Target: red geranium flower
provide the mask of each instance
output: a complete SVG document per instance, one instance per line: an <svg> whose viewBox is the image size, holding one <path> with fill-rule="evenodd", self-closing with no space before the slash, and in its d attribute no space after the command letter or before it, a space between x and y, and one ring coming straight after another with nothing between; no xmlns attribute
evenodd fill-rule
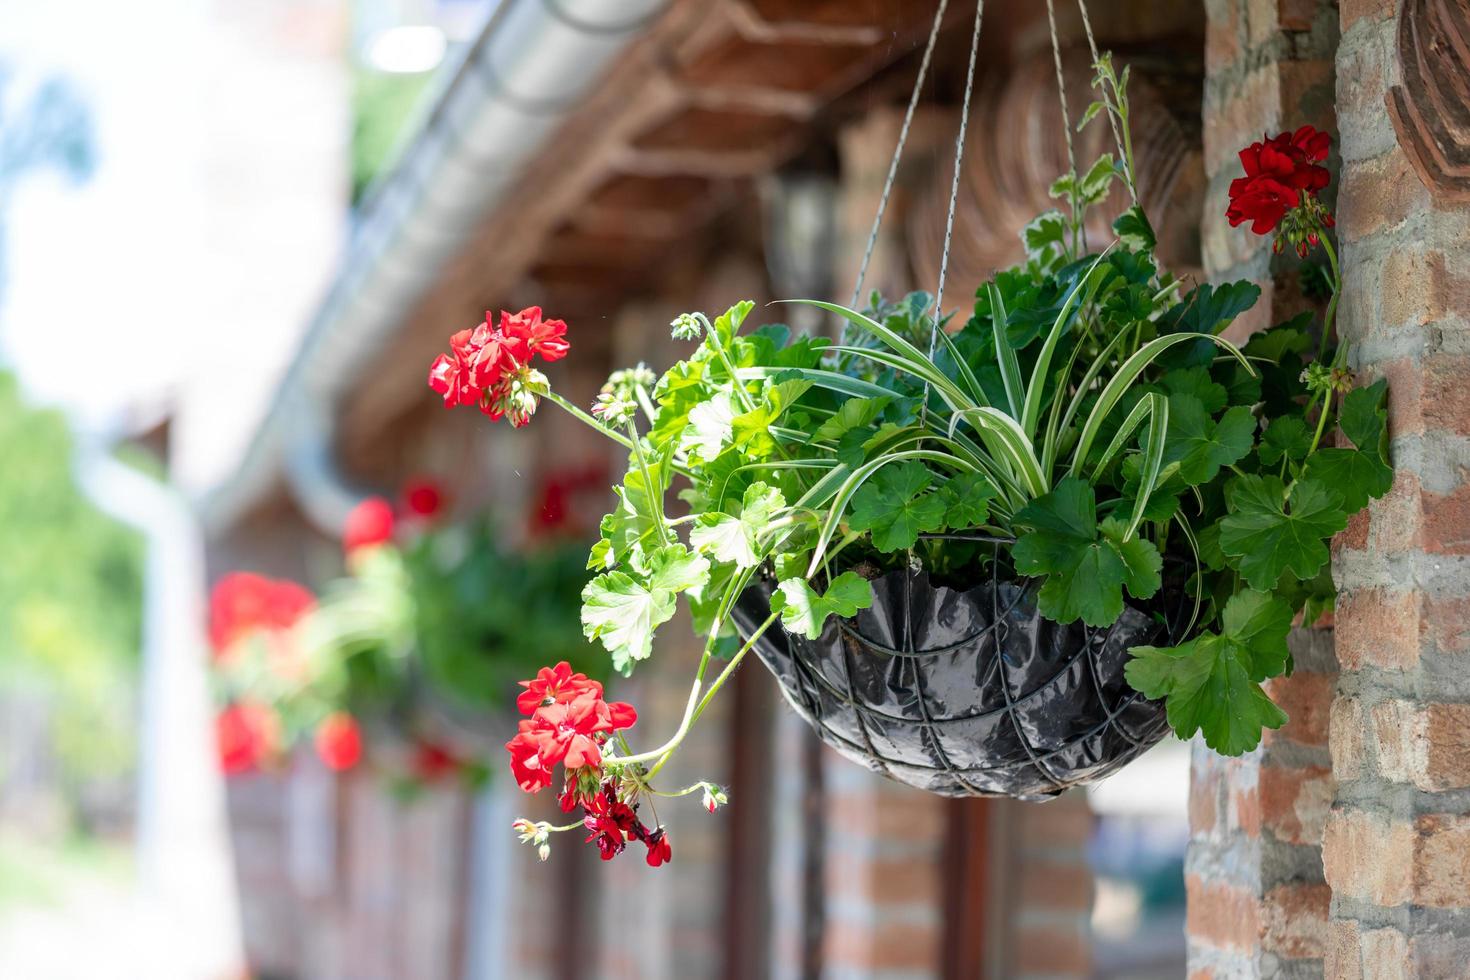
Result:
<svg viewBox="0 0 1470 980"><path fill-rule="evenodd" d="M280 741L280 722L272 709L256 702L240 701L226 707L216 716L215 727L219 761L223 772L229 776L254 770L277 752Z"/></svg>
<svg viewBox="0 0 1470 980"><path fill-rule="evenodd" d="M421 478L407 483L402 492L403 508L408 514L421 519L430 519L438 515L444 504L444 495L439 484L432 479Z"/></svg>
<svg viewBox="0 0 1470 980"><path fill-rule="evenodd" d="M211 646L218 657L242 637L256 630L286 630L314 606L314 598L308 590L290 581L272 579L252 573L236 572L225 575L215 585L210 595L208 632Z"/></svg>
<svg viewBox="0 0 1470 980"><path fill-rule="evenodd" d="M360 728L350 714L338 711L331 714L318 725L314 737L314 744L318 755L329 768L335 771L343 771L353 767L361 760L363 746Z"/></svg>
<svg viewBox="0 0 1470 980"><path fill-rule="evenodd" d="M394 519L393 508L385 498L375 496L367 498L354 507L347 517L343 533L343 547L346 552L350 553L364 547L377 545L390 541L394 533Z"/></svg>
<svg viewBox="0 0 1470 980"><path fill-rule="evenodd" d="M518 706L532 716L519 722L518 733L506 744L515 778L523 790L534 793L551 784L553 767L562 763L570 777L580 770L601 768L601 746L614 731L630 727L636 722L636 711L626 703L604 701L601 685L571 671L569 665L562 663L555 668L542 670L536 679L524 683L527 689L518 699Z"/></svg>
<svg viewBox="0 0 1470 980"><path fill-rule="evenodd" d="M565 321L543 319L540 307L530 307L516 314L501 311L499 327L494 326L492 312L487 310L485 321L471 330L461 330L450 337L451 355L439 355L432 364L428 376L429 386L443 397L446 407L475 404L493 421L508 417L516 427L526 425L547 385L544 377L529 365L534 354L552 362L568 354Z"/></svg>
<svg viewBox="0 0 1470 980"><path fill-rule="evenodd" d="M532 715L542 706L558 702L566 703L585 691L592 691L600 698L604 690L599 682L589 679L585 674L574 672L568 662L562 661L554 667L544 667L539 670L536 678L519 682L526 690L517 697L517 708L524 715Z"/></svg>
<svg viewBox="0 0 1470 980"><path fill-rule="evenodd" d="M650 833L645 840L647 848L646 862L651 867L658 867L671 861L671 848L667 834L663 828L659 827Z"/></svg>
<svg viewBox="0 0 1470 980"><path fill-rule="evenodd" d="M566 323L560 319L543 320L541 307L529 307L513 315L502 310L500 321L500 331L508 337L516 338L523 342L529 350L550 362L557 361L569 352L569 342L565 339Z"/></svg>
<svg viewBox="0 0 1470 980"><path fill-rule="evenodd" d="M1326 158L1330 145L1330 136L1310 126L1304 126L1292 133L1281 133L1250 145L1238 154L1246 175L1232 181L1229 189L1230 203L1226 215L1233 227L1250 220L1252 233L1263 235L1274 231L1288 213L1302 204L1305 197L1313 197L1330 183L1330 173L1317 163Z"/></svg>

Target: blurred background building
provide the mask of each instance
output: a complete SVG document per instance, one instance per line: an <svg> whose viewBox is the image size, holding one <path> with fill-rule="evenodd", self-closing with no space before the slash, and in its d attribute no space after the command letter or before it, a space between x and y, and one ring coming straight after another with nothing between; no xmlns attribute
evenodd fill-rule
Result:
<svg viewBox="0 0 1470 980"><path fill-rule="evenodd" d="M732 785L732 804L717 814L673 812L674 865L599 864L589 850L561 845L544 866L508 830L528 803L506 779L402 801L368 775L334 776L305 754L286 773L221 781L172 737L199 731L202 702L148 696L165 674L202 698L204 587L237 567L318 583L340 570L339 530L353 502L428 472L451 488L460 511L521 515L546 472L607 455L606 445L550 412L530 436L440 408L423 375L447 336L495 309L538 305L569 322L576 353L551 372L556 389L585 405L614 366L671 361L666 324L678 312L801 294L848 300L936 0L149 0L139 3L11 0L0 20L0 364L0 846L0 976L257 976L263 978L783 977L1130 978L1197 976L1322 976L1329 926L1319 848L1333 791L1323 709L1277 739L1295 783L1272 782L1270 754L1189 784L1189 747L1169 743L1101 787L1044 804L930 798L857 769L818 747L760 668L747 668L676 767ZM1133 67L1141 197L1171 221L1161 257L1178 274L1272 276L1268 254L1250 251L1215 212L1234 148L1265 130L1332 121L1339 23L1387 38L1395 3L1275 2L1116 0L1091 5L1097 41ZM1074 120L1089 102L1090 58L1074 4L1057 4L1063 64L1054 66L1044 4L990 0L960 191L950 283L973 283L1020 255L1018 229L1051 203L1045 189L1067 167L1055 74L1065 74ZM895 295L936 281L973 6L951 3L867 284ZM163 926L179 887L135 908L129 881L168 859L129 842L168 846L169 819L196 836L195 932ZM688 688L674 667L623 685L654 730L673 725ZM1266 317L1302 302L1286 283L1264 305ZM1097 126L1079 138L1078 160L1095 158L1104 135ZM697 650L670 638L662 663L692 662ZM1299 653L1302 674L1330 678L1336 667ZM1194 819L1188 934L1184 861Z"/></svg>

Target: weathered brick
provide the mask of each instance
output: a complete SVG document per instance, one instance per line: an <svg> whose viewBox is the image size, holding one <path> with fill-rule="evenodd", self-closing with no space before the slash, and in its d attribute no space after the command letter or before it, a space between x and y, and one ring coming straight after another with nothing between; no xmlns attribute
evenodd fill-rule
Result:
<svg viewBox="0 0 1470 980"><path fill-rule="evenodd" d="M1193 942L1221 949L1250 950L1258 944L1260 935L1260 905L1256 896L1244 887L1222 882L1207 882L1199 876L1191 874L1186 877L1187 908L1186 919L1187 932Z"/></svg>
<svg viewBox="0 0 1470 980"><path fill-rule="evenodd" d="M1330 770L1322 767L1295 768L1264 764L1261 769L1259 788L1263 824L1277 839L1296 844L1320 845L1324 826L1332 801L1335 785Z"/></svg>
<svg viewBox="0 0 1470 980"><path fill-rule="evenodd" d="M1262 901L1262 948L1285 958L1314 958L1323 956L1327 940L1327 922L1332 890L1322 883L1295 883L1276 887L1267 892Z"/></svg>
<svg viewBox="0 0 1470 980"><path fill-rule="evenodd" d="M1363 980L1361 961L1361 937L1355 920L1335 920L1328 921L1323 963L1324 976L1339 980Z"/></svg>
<svg viewBox="0 0 1470 980"><path fill-rule="evenodd" d="M1441 653L1463 653L1470 650L1470 597L1439 597L1431 595L1425 597L1421 617L1421 629L1424 642L1435 651Z"/></svg>
<svg viewBox="0 0 1470 980"><path fill-rule="evenodd" d="M1443 251L1406 245L1389 253L1384 263L1380 285L1381 297L1382 329L1425 325L1443 320L1448 310L1463 310L1470 306L1465 282L1449 270ZM1353 167L1349 173L1356 174L1358 168ZM1365 195L1357 199L1371 198Z"/></svg>
<svg viewBox="0 0 1470 980"><path fill-rule="evenodd" d="M1345 33L1361 19L1370 18L1380 20L1395 16L1398 0L1340 0L1340 29Z"/></svg>
<svg viewBox="0 0 1470 980"><path fill-rule="evenodd" d="M1237 829L1249 837L1258 837L1261 830L1262 820L1261 803L1258 786L1252 785L1245 787L1232 787L1229 792L1229 804L1227 823L1233 829Z"/></svg>
<svg viewBox="0 0 1470 980"><path fill-rule="evenodd" d="M1323 863L1326 880L1336 894L1370 901L1387 906L1396 906L1410 900L1413 889L1414 828L1410 825L1353 809L1339 809L1330 814L1325 827L1323 841Z"/></svg>
<svg viewBox="0 0 1470 980"><path fill-rule="evenodd" d="M1410 980L1414 976L1409 967L1407 936L1393 928L1382 928L1362 932L1360 942L1361 968L1364 980Z"/></svg>
<svg viewBox="0 0 1470 980"><path fill-rule="evenodd" d="M1344 170L1339 197L1341 202L1337 216L1339 237L1342 242L1351 243L1402 224L1409 216L1431 205L1429 194L1400 148L1395 145L1389 152L1376 158L1359 162Z"/></svg>
<svg viewBox="0 0 1470 980"><path fill-rule="evenodd" d="M1239 16L1237 8L1238 0L1225 0L1225 16L1208 18L1206 26L1205 41L1206 73L1210 75L1217 75L1235 62L1241 53Z"/></svg>
<svg viewBox="0 0 1470 980"><path fill-rule="evenodd" d="M1016 974L1036 974L1054 977L1069 977L1084 978L1090 975L1092 960L1084 929L1033 926L1018 929L1016 935L1016 954L1014 969Z"/></svg>
<svg viewBox="0 0 1470 980"><path fill-rule="evenodd" d="M1337 625L1334 633L1338 658L1343 670L1359 670L1370 665L1387 669L1404 670L1412 668L1419 660L1418 628L1420 596L1416 593L1370 587L1346 591L1340 594L1336 603L1335 621Z"/></svg>
<svg viewBox="0 0 1470 980"><path fill-rule="evenodd" d="M1422 773L1417 774L1421 788L1437 791L1470 787L1470 705L1453 703L1433 703L1426 706L1424 713L1424 764Z"/></svg>
<svg viewBox="0 0 1470 980"><path fill-rule="evenodd" d="M1391 782L1411 783L1423 768L1422 755L1423 720L1412 703L1399 699L1387 699L1372 706L1369 713L1377 775Z"/></svg>
<svg viewBox="0 0 1470 980"><path fill-rule="evenodd" d="M888 970L904 970L927 973L938 971L940 964L940 930L937 923L929 925L893 919L880 919L872 922L858 922L838 918L828 922L825 930L823 956L831 965L869 973Z"/></svg>
<svg viewBox="0 0 1470 980"><path fill-rule="evenodd" d="M1088 911L1092 905L1094 879L1090 867L1081 861L1048 861L1036 859L1027 861L1020 883L1020 901L1025 908L1052 911Z"/></svg>
<svg viewBox="0 0 1470 980"><path fill-rule="evenodd" d="M1282 30L1299 32L1309 30L1322 5L1316 0L1278 0L1278 22Z"/></svg>
<svg viewBox="0 0 1470 980"><path fill-rule="evenodd" d="M1212 833L1220 822L1222 805L1222 776L1219 768L1195 765L1192 769L1188 805L1191 832L1196 838Z"/></svg>
<svg viewBox="0 0 1470 980"><path fill-rule="evenodd" d="M874 904L936 904L942 901L943 886L938 865L933 862L891 858L868 859L854 857L826 862L826 882L829 893Z"/></svg>
<svg viewBox="0 0 1470 980"><path fill-rule="evenodd" d="M1330 748L1335 778L1340 782L1358 779L1365 772L1365 712L1361 701L1357 698L1340 696L1334 700L1331 711Z"/></svg>
<svg viewBox="0 0 1470 980"><path fill-rule="evenodd" d="M1422 545L1426 552L1438 554L1465 555L1470 553L1470 484L1466 484L1447 494L1424 492L1422 498L1423 526L1421 535Z"/></svg>
<svg viewBox="0 0 1470 980"><path fill-rule="evenodd" d="M1237 154L1242 148L1261 138L1263 132L1280 126L1280 89L1278 73L1273 65L1250 72L1221 104L1205 106L1208 120L1203 136L1206 174L1213 175L1238 164Z"/></svg>
<svg viewBox="0 0 1470 980"><path fill-rule="evenodd" d="M1248 38L1252 46L1259 45L1269 40L1280 28L1277 9L1277 0L1247 0L1246 14L1248 29Z"/></svg>
<svg viewBox="0 0 1470 980"><path fill-rule="evenodd" d="M1329 710L1336 676L1298 669L1289 677L1274 678L1266 688L1271 697L1289 716L1289 722L1280 729L1266 733L1270 740L1288 739L1300 744L1326 747L1328 739Z"/></svg>
<svg viewBox="0 0 1470 980"><path fill-rule="evenodd" d="M1470 816L1458 814L1429 814L1418 817L1415 827L1418 837L1414 866L1413 900L1420 905L1449 908L1464 907L1470 894Z"/></svg>
<svg viewBox="0 0 1470 980"><path fill-rule="evenodd" d="M1095 820L1083 794L1070 792L1043 804L1027 804L1021 822L1022 842L1049 848L1071 844L1084 844L1091 836Z"/></svg>

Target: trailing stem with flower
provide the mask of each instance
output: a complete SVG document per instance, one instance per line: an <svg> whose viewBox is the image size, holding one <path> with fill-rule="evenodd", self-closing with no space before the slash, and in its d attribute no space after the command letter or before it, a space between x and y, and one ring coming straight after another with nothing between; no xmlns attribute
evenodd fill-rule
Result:
<svg viewBox="0 0 1470 980"><path fill-rule="evenodd" d="M1159 267L1150 220L1135 203L1115 220L1116 240L1097 253L1085 251L1084 217L1118 179L1134 188L1125 83L1105 57L1097 66L1101 97L1084 120L1106 113L1123 129L1120 151L1052 188L1071 212L1047 211L1023 229L1027 260L981 284L964 319L945 317L922 292L889 304L874 294L865 312L807 300L845 322L841 342L793 335L780 323L749 329L753 303L741 302L715 318L690 312L672 322L673 339L698 346L658 377L644 366L614 374L589 415L538 383L536 391L628 449L628 466L588 563L597 574L583 592L582 624L625 676L652 655L654 635L684 600L705 643L682 718L671 738L640 751L624 737L634 715L557 669L528 682L521 706L531 717L508 747L524 790L559 785L564 810L581 807L584 820L562 827L525 824L526 839L541 848L552 830L586 826L607 857L630 839L647 840L635 808L659 796L717 792L708 783L660 794L654 780L733 672L769 629L817 639L833 617L852 617L873 602L872 579L889 570L922 567L936 580L966 588L995 573L1037 584L1035 604L1049 621L1108 628L1129 604L1171 624L1175 645L1134 647L1126 678L1141 695L1165 701L1169 725L1227 755L1245 753L1287 718L1261 684L1292 669L1285 635L1295 619L1313 622L1333 601L1327 540L1390 485L1384 383L1356 387L1331 330L1339 282L1325 205L1327 136L1307 127L1252 145L1240 154L1247 175L1232 186L1229 218L1306 254L1320 246L1329 256L1332 297L1321 324L1309 312L1234 344L1220 335L1260 294L1252 282L1190 285ZM503 378L524 374L532 348L515 345L539 309L500 317L500 330L458 335L429 377L437 392L492 360ZM736 634L731 615L738 597L760 580L771 593L768 617ZM471 386L451 404L498 405L501 396Z"/></svg>

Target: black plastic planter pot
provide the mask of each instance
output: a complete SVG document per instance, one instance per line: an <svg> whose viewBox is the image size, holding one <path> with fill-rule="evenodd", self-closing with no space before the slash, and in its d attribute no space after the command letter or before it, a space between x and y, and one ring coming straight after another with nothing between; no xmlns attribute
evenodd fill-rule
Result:
<svg viewBox="0 0 1470 980"><path fill-rule="evenodd" d="M787 699L828 745L850 760L903 783L945 796L1002 796L1040 800L1111 774L1158 742L1168 731L1163 704L1143 698L1126 683L1124 669L1130 647L1166 640L1168 631L1158 617L1130 605L1109 629L1052 623L1036 611L1036 582L994 580L964 592L932 584L926 572L893 571L874 581L874 605L850 619L831 618L814 642L772 626L754 649L778 680ZM763 581L747 590L736 605L735 621L746 637L768 617L774 583Z"/></svg>

